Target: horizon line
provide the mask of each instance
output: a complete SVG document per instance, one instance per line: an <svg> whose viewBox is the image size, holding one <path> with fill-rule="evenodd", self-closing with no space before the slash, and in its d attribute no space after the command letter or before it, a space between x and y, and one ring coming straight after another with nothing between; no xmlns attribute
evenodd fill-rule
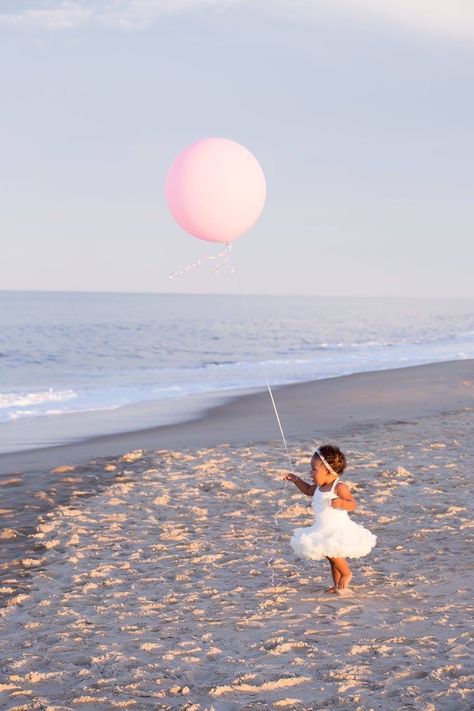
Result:
<svg viewBox="0 0 474 711"><path fill-rule="evenodd" d="M48 289L0 289L0 294L12 294L16 293L31 294L39 293L42 294L85 294L108 295L124 295L171 296L214 296L218 297L233 296L242 296L241 292L181 292L135 291L102 290ZM470 296L445 296L423 295L399 295L338 294L294 293L257 293L245 292L244 296L282 297L338 298L383 299L447 300L474 301L474 295Z"/></svg>

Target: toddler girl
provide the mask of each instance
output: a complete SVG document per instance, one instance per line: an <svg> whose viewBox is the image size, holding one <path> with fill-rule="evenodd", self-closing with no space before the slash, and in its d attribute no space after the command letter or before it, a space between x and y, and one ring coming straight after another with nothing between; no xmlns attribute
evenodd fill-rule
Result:
<svg viewBox="0 0 474 711"><path fill-rule="evenodd" d="M285 479L293 481L304 494L313 497L312 505L316 516L316 521L311 527L295 529L290 543L298 557L314 560L320 560L326 557L330 563L334 585L325 591L329 593L346 593L352 574L346 561L346 557L357 558L367 555L376 543L376 536L364 527L353 522L348 515L348 511L355 511L356 503L347 486L339 478L346 466L346 458L337 446L325 445L317 448L311 460L311 473L314 484L308 484L294 474L285 475Z"/></svg>

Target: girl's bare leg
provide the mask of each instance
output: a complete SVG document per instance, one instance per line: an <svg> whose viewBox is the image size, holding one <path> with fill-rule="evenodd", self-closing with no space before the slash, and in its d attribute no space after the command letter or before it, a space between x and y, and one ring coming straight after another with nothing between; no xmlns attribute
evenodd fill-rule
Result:
<svg viewBox="0 0 474 711"><path fill-rule="evenodd" d="M341 575L341 574L336 567L334 563L334 559L332 559L326 556L330 563L331 567L331 574L335 585L325 590L325 592L336 593L337 591L338 585Z"/></svg>
<svg viewBox="0 0 474 711"><path fill-rule="evenodd" d="M338 582L336 586L339 590L347 588L352 577L352 574L346 561L344 558L333 558L332 560L334 564L340 575Z"/></svg>

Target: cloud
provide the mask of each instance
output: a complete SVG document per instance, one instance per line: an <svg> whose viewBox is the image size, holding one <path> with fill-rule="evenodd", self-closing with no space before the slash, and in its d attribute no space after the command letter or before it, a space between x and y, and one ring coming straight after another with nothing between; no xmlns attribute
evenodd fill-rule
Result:
<svg viewBox="0 0 474 711"><path fill-rule="evenodd" d="M146 29L163 16L194 9L225 9L230 6L240 5L263 11L270 16L277 11L279 18L287 11L294 21L298 18L318 22L329 16L366 22L375 20L421 33L463 39L474 39L474 0L66 0L35 0L34 4L23 2L23 10L18 10L19 1L15 5L15 11L0 13L0 25L21 28L35 27L52 31L57 31L90 26L109 27L124 30L135 30Z"/></svg>
<svg viewBox="0 0 474 711"><path fill-rule="evenodd" d="M48 6L44 3L42 8L38 9L25 9L19 12L0 14L0 24L8 26L20 28L37 27L49 30L62 30L89 24L94 21L94 8L87 7L85 3L80 4L73 2L62 2L56 7Z"/></svg>
<svg viewBox="0 0 474 711"><path fill-rule="evenodd" d="M145 29L154 23L159 17L186 10L213 5L217 6L230 4L224 0L74 0L58 2L37 1L34 8L26 8L20 11L0 14L0 25L21 28L38 28L52 31L65 30L87 26L111 27L124 30Z"/></svg>
<svg viewBox="0 0 474 711"><path fill-rule="evenodd" d="M463 38L474 38L474 0L338 0L335 4L339 6L339 11L345 7L353 15L357 13L381 18L387 22L395 23L404 27L426 33Z"/></svg>

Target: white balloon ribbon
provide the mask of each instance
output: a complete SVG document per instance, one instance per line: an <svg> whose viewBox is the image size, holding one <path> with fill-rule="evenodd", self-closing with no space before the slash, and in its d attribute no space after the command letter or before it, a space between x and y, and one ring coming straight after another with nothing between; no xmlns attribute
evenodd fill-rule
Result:
<svg viewBox="0 0 474 711"><path fill-rule="evenodd" d="M235 273L239 289L246 311L247 320L250 327L252 322L246 296L240 282L239 275L234 263L230 241L226 245L225 250L214 256L208 256L201 258L189 265L169 275L169 279L180 277L192 270L198 268L209 260L215 262L211 266L213 273L230 274ZM284 432L266 370L264 370L265 380L276 417L291 471L295 473ZM283 484L282 495L279 502L279 507L273 517L275 522L276 528L280 529L278 517L286 507L286 501L285 494L287 490L288 481L286 479ZM271 572L271 584L275 588L275 571L272 564L275 559L273 555L265 561ZM258 346L258 340L256 336L256 343L261 363L264 363L264 358ZM275 547L280 538L280 533L279 531L274 541Z"/></svg>
<svg viewBox="0 0 474 711"><path fill-rule="evenodd" d="M211 266L212 273L227 274L231 274L235 272L235 268L232 264L228 265L232 255L231 252L231 243L226 243L225 250L216 255L203 257L194 262L189 265L169 274L169 279L180 277L193 270L200 267L204 263L208 263L208 261L215 261Z"/></svg>

